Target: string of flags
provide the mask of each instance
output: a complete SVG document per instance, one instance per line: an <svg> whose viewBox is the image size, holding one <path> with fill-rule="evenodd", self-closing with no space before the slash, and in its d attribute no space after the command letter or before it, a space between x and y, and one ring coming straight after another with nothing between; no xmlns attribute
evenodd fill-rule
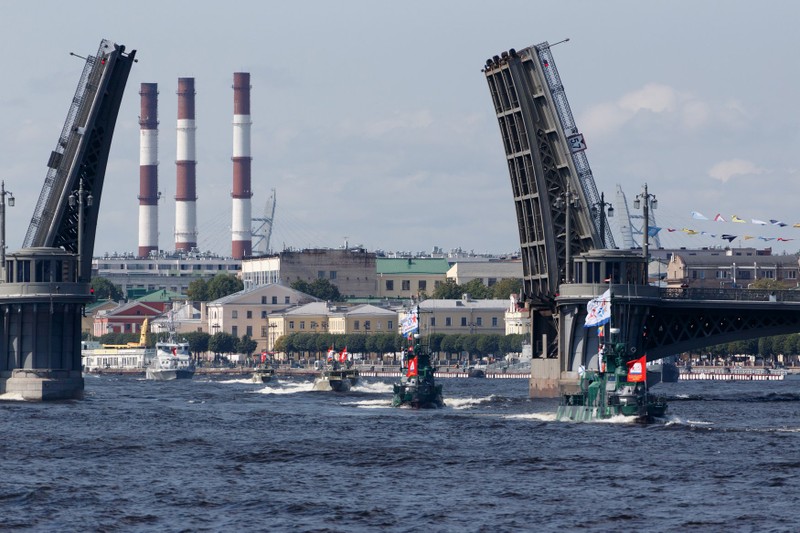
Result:
<svg viewBox="0 0 800 533"><path fill-rule="evenodd" d="M767 242L772 241L783 242L787 242L795 240L795 238L788 238L746 234L741 235L737 234L725 233L719 234L687 227L681 228L663 228L655 226L648 228L648 235L655 236L663 229L672 232L680 231L690 236L699 235L722 239L731 242L739 238L744 240L757 239ZM782 228L790 225L777 219L771 219L768 221L752 218L749 224L760 226L773 226ZM691 215L692 219L697 220L719 222L729 222L722 214L717 214L712 219L697 211L691 211ZM741 218L736 215L731 215L730 222L742 224L748 224L746 220ZM800 222L793 224L793 228L800 228Z"/></svg>

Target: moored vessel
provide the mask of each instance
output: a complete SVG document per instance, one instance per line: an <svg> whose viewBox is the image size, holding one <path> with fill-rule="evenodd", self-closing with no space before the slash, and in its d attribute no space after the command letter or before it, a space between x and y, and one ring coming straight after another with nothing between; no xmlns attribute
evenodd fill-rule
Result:
<svg viewBox="0 0 800 533"><path fill-rule="evenodd" d="M176 341L174 324L170 312L169 331L168 340L156 342L156 355L146 370L146 380L169 381L179 379L191 379L195 372L195 364L190 352L189 343Z"/></svg>

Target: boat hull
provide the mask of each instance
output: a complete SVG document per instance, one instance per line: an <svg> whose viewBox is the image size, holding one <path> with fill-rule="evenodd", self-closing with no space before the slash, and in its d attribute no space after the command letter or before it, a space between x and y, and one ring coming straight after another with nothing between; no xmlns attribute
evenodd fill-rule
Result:
<svg viewBox="0 0 800 533"><path fill-rule="evenodd" d="M252 383L267 383L273 379L274 375L274 371L255 371L252 376Z"/></svg>
<svg viewBox="0 0 800 533"><path fill-rule="evenodd" d="M194 374L194 370L178 369L154 369L148 368L146 371L146 379L157 381L170 381L180 379L192 379Z"/></svg>
<svg viewBox="0 0 800 533"><path fill-rule="evenodd" d="M351 382L349 378L338 376L320 376L315 379L313 386L313 390L318 391L348 392L351 388Z"/></svg>
<svg viewBox="0 0 800 533"><path fill-rule="evenodd" d="M413 384L407 384L401 383L393 385L393 399L392 403L393 407L401 407L405 406L417 409L422 409L439 408L444 407L441 385Z"/></svg>

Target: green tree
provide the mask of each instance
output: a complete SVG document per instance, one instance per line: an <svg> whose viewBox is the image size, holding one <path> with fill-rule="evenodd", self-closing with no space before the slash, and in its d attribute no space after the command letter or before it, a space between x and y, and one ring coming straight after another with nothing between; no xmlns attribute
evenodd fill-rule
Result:
<svg viewBox="0 0 800 533"><path fill-rule="evenodd" d="M508 299L511 294L519 294L522 290L522 280L517 278L505 278L498 281L492 288L493 298L498 299Z"/></svg>
<svg viewBox="0 0 800 533"><path fill-rule="evenodd" d="M782 290L787 288L784 283L775 279L761 278L751 283L748 288L755 289L778 290Z"/></svg>
<svg viewBox="0 0 800 533"><path fill-rule="evenodd" d="M242 353L248 356L253 354L257 347L257 341L253 340L249 336L245 335L236 342L236 353Z"/></svg>
<svg viewBox="0 0 800 533"><path fill-rule="evenodd" d="M319 278L310 283L303 280L297 280L289 285L294 289L317 298L321 300L334 302L343 300L341 295L337 286L333 284L326 278Z"/></svg>
<svg viewBox="0 0 800 533"><path fill-rule="evenodd" d="M476 278L461 286L462 289L461 294L469 294L472 299L487 299L492 297L494 291L490 288L486 287L481 279Z"/></svg>
<svg viewBox="0 0 800 533"><path fill-rule="evenodd" d="M189 332L181 335L189 344L190 351L194 354L203 353L209 351L209 342L211 335L205 332L199 332L195 331L193 332Z"/></svg>
<svg viewBox="0 0 800 533"><path fill-rule="evenodd" d="M237 339L227 332L219 332L210 337L209 344L209 350L213 351L216 354L221 354L232 353L235 351Z"/></svg>
<svg viewBox="0 0 800 533"><path fill-rule="evenodd" d="M434 289L432 296L435 299L460 299L463 293L462 288L453 278L447 278L444 282Z"/></svg>
<svg viewBox="0 0 800 533"><path fill-rule="evenodd" d="M187 296L191 301L204 302L209 301L209 292L208 283L204 278L199 278L191 281L187 289Z"/></svg>
<svg viewBox="0 0 800 533"><path fill-rule="evenodd" d="M208 298L212 301L240 291L243 289L243 282L235 276L230 274L220 273L215 276L208 284Z"/></svg>
<svg viewBox="0 0 800 533"><path fill-rule="evenodd" d="M110 299L116 301L120 301L126 297L122 292L121 287L112 283L108 279L101 277L94 277L91 281L91 287L94 291L95 297L99 299Z"/></svg>

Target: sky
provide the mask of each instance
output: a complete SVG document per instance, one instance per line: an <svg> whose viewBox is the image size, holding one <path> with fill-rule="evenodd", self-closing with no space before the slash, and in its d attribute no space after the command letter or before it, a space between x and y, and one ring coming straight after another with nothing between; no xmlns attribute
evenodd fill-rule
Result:
<svg viewBox="0 0 800 533"><path fill-rule="evenodd" d="M138 51L116 125L101 202L95 256L136 251L138 244L139 140L140 83L159 84L159 246L173 250L177 103L177 78L196 78L198 247L203 251L230 256L232 161L233 72L251 72L253 216L264 216L269 192L275 188L277 200L271 249L362 246L370 250L429 252L435 247L496 254L512 253L520 249L513 200L499 129L482 69L486 59L509 49L569 39L552 50L599 191L613 201L619 184L631 203L646 183L659 202L655 215L663 247L725 246L721 233L737 235L734 246L771 247L777 253L800 251L800 183L798 176L800 106L797 101L800 3L788 0L767 2L678 0L668 1L420 1L245 1L32 2L4 1L0 35L0 117L0 177L17 202L6 210L6 239L10 252L21 246L84 62L69 54L94 55L103 37ZM752 220L782 220L786 227L752 224ZM711 219L720 213L727 223L692 218L692 211ZM747 222L731 223L732 214Z"/></svg>

